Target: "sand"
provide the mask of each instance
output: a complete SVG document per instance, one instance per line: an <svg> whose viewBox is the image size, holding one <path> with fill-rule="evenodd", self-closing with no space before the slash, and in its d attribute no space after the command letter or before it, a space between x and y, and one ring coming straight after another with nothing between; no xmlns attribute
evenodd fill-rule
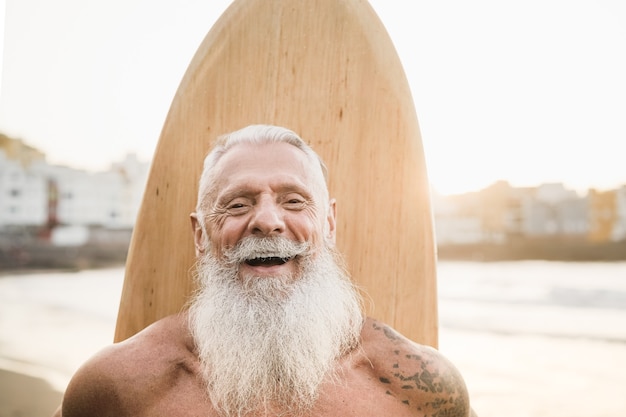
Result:
<svg viewBox="0 0 626 417"><path fill-rule="evenodd" d="M48 417L52 415L61 402L62 398L62 393L54 389L45 379L29 376L21 373L0 369L0 417Z"/></svg>
<svg viewBox="0 0 626 417"><path fill-rule="evenodd" d="M626 353L626 344L586 339L563 338L540 335L515 335L443 330L440 339L440 349L462 372L470 393L472 405L480 417L623 417L626 413Z"/></svg>

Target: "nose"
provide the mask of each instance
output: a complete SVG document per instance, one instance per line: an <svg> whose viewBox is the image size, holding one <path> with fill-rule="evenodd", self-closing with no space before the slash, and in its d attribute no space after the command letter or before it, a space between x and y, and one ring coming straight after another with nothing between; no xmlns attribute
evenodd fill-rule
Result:
<svg viewBox="0 0 626 417"><path fill-rule="evenodd" d="M253 216L248 227L253 235L268 236L278 235L284 232L285 228L281 207L274 201L270 198L265 198L259 200L255 206Z"/></svg>

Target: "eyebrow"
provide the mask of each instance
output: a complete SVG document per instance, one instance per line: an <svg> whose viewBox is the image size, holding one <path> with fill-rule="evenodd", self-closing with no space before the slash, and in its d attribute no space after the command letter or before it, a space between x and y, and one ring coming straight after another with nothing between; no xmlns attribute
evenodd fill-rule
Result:
<svg viewBox="0 0 626 417"><path fill-rule="evenodd" d="M243 184L242 186L228 187L223 191L217 193L215 203L219 205L232 200L233 199L241 197L246 198L251 198L260 192L258 189L248 184ZM308 189L302 184L290 181L271 188L273 190L277 193L282 194L293 192L300 194L307 199L313 199L314 191Z"/></svg>
<svg viewBox="0 0 626 417"><path fill-rule="evenodd" d="M222 205L236 198L243 197L249 197L255 194L255 192L248 188L244 188L238 187L239 188L229 189L228 188L223 192L217 192L215 200L215 204Z"/></svg>

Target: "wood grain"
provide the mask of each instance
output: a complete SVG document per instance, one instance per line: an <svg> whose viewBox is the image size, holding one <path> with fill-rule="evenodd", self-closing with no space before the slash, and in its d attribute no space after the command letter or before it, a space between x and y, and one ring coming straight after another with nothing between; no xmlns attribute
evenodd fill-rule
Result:
<svg viewBox="0 0 626 417"><path fill-rule="evenodd" d="M419 128L410 90L400 60L383 25L367 2L356 0L236 0L207 34L193 59L174 98L158 142L142 205L131 242L118 318L115 341L123 340L162 317L182 310L194 286L189 274L195 261L189 215L195 208L197 184L203 159L217 136L251 124L262 123L286 126L301 135L325 159L330 171L329 192L338 200L338 244L357 283L368 293L368 314L383 320L417 342L437 347L436 260L428 182Z"/></svg>

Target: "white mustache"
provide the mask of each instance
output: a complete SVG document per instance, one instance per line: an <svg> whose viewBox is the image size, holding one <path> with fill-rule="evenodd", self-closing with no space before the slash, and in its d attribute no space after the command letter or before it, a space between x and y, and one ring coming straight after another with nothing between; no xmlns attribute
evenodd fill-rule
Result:
<svg viewBox="0 0 626 417"><path fill-rule="evenodd" d="M307 242L295 242L289 239L282 237L262 237L250 236L241 240L232 248L225 251L224 256L225 261L230 265L237 265L253 259L264 258L279 258L285 261L289 260L297 256L306 257L311 254L311 245Z"/></svg>

